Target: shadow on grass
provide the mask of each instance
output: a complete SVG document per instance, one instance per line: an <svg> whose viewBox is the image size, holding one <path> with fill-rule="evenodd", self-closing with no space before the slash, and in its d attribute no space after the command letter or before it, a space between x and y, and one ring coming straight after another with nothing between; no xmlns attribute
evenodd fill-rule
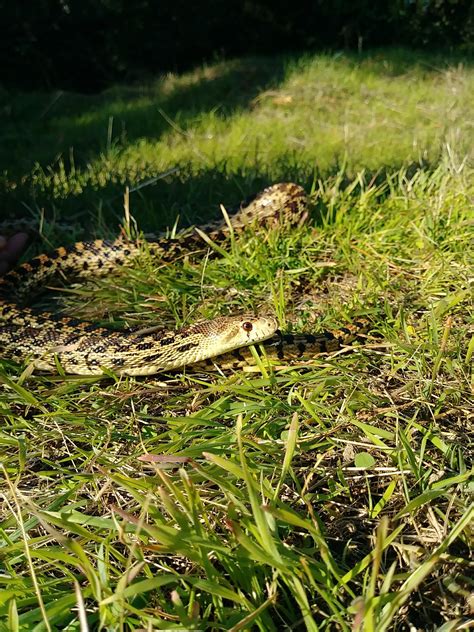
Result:
<svg viewBox="0 0 474 632"><path fill-rule="evenodd" d="M180 172L180 177L172 177L159 180L153 184L129 195L130 212L139 230L145 233L159 233L176 225L178 229L222 218L221 205L231 214L237 210L240 205L268 186L279 181L291 181L299 183L309 194L321 177L326 183L332 179L340 188L350 187L349 197L356 199L365 185L377 186L386 183L388 179L399 177L400 166L383 168L373 172L366 170L356 183L345 171L345 165L336 161L332 169L321 174L310 165L305 169L289 156L275 165L271 175L265 170L235 171L202 170L198 173ZM122 193L113 195L112 186L100 192L102 205L98 208L70 210L73 206L84 203L83 199L73 198L58 206L43 227L43 239L35 239L30 245L25 259L50 250L60 245L68 245L77 241L99 238L115 238L119 233L124 220ZM317 195L311 199L310 222L316 226L329 219L329 208ZM414 163L403 168L408 178L421 168L435 170L436 165ZM382 188L377 195L381 201L390 192ZM106 202L104 197L106 193L111 195Z"/></svg>
<svg viewBox="0 0 474 632"><path fill-rule="evenodd" d="M123 147L141 138L156 140L173 127L185 133L190 123L202 114L216 111L222 117L227 117L244 108L262 91L277 86L284 76L285 57L235 60L204 67L183 75L171 75L134 85L113 87L93 96L66 92L9 94L0 92L0 106L5 115L3 141L0 145L0 172L6 170L16 177L27 172L38 162L43 166L54 163L61 155L70 168L83 166L97 155L110 149L114 144Z"/></svg>
<svg viewBox="0 0 474 632"><path fill-rule="evenodd" d="M253 58L217 63L180 76L171 76L131 86L116 86L94 96L60 92L11 95L0 91L0 107L6 121L0 144L0 207L5 216L18 217L37 216L44 207L48 218L75 220L84 226L85 235L114 233L122 216L122 198L125 186L119 178L105 178L103 183L87 184L77 192L55 199L51 189L39 190L34 177L34 165L68 183L74 179L75 170L85 168L101 156L117 155L142 139L157 141L171 130L184 135L203 116L215 111L224 120L252 108L256 98L264 92L278 89L289 73L302 69L315 55L306 55ZM230 167L223 161L217 165L199 167L180 164L177 175L143 187L131 195L131 210L144 230L158 230L173 223L179 214L184 224L204 220L216 213L220 202L230 206L276 180L296 180L308 189L318 174L313 165L303 165L296 152L283 152L270 170L261 166L257 155L240 168ZM436 73L467 61L458 55L423 54L401 49L355 54L322 55L321 59L334 59L348 71L363 68L365 73L389 78L412 72L423 74ZM131 187L152 176L144 159L144 166L137 165L138 174ZM325 176L340 171L342 159L335 156L331 167ZM103 166L113 175L115 165L113 158ZM388 171L396 171L401 164L386 166Z"/></svg>

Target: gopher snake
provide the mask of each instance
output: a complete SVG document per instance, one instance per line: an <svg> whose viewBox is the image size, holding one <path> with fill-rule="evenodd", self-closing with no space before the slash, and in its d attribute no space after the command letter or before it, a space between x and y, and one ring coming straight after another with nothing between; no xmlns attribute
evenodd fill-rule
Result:
<svg viewBox="0 0 474 632"><path fill-rule="evenodd" d="M59 314L39 312L19 306L18 301L43 285L55 274L83 277L107 275L121 266L127 266L140 253L140 243L120 238L114 241L80 242L68 249L61 247L49 255L41 255L15 268L0 279L0 341L2 356L16 360L31 359L35 368L54 372L60 365L66 373L82 375L100 375L106 370L125 375L147 375L203 361L211 364L214 356L224 354L218 363L222 368L243 366L251 355L246 346L266 340L267 354L281 359L335 350L352 339L365 324L360 322L336 332L328 332L315 336L296 336L279 334L274 317L249 315L220 317L210 321L201 321L176 331L153 333L117 332ZM283 219L291 224L301 223L306 215L306 197L302 188L292 183L281 183L266 189L232 218L232 231L239 231L251 221L266 227ZM183 252L202 245L201 231L183 234L176 239L160 238L148 243L151 252L165 261L170 261ZM214 242L222 241L228 234L227 224L220 223L206 225L207 236Z"/></svg>

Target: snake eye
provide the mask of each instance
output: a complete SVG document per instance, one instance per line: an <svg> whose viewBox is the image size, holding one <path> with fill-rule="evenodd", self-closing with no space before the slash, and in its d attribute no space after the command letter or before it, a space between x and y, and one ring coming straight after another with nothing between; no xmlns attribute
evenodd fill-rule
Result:
<svg viewBox="0 0 474 632"><path fill-rule="evenodd" d="M252 331L253 327L253 325L251 322L247 321L245 321L242 325L242 329L243 327L244 331L248 332Z"/></svg>

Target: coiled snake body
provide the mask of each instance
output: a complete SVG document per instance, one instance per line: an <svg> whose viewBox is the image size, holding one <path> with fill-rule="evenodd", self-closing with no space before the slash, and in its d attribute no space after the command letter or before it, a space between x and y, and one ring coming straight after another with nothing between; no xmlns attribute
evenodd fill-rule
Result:
<svg viewBox="0 0 474 632"><path fill-rule="evenodd" d="M148 375L203 361L213 365L212 358L219 355L218 364L222 368L242 366L253 357L246 346L265 341L266 354L283 360L334 350L351 341L365 326L364 320L336 332L297 337L278 333L276 319L270 316L226 316L207 321L202 321L176 331L152 333L116 332L60 314L40 312L19 305L20 299L45 284L48 279L59 273L76 277L103 276L131 263L140 251L140 244L120 238L112 242L97 240L93 242L80 242L68 249L62 247L48 255L41 255L15 268L0 279L0 356L22 361L28 358L39 370L56 371L59 365L66 373L81 375L101 375L104 369L126 375ZM283 220L293 224L303 222L307 212L306 196L302 188L292 183L281 183L266 189L232 218L232 229L237 232L250 222L267 225ZM203 245L199 232L185 233L176 239L161 238L149 243L150 252L169 262L183 252ZM226 223L206 225L208 237L215 242L223 241L229 232Z"/></svg>

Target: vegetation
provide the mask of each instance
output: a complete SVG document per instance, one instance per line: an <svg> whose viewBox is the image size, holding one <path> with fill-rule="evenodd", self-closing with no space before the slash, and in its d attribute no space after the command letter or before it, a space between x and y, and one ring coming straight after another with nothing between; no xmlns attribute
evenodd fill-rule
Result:
<svg viewBox="0 0 474 632"><path fill-rule="evenodd" d="M177 213L183 220L203 221L219 203L231 204L273 181L294 179L305 186L312 200L311 221L296 229L252 230L230 241L218 256L186 260L164 266L144 252L133 269L88 284L68 285L55 309L116 326L174 325L239 310L274 311L284 330L312 331L341 326L364 314L374 323L369 338L353 349L314 359L303 366L258 367L232 373L179 373L148 378L82 378L60 375L32 375L28 367L0 360L0 438L2 483L0 630L329 630L462 630L472 613L472 441L473 433L472 236L474 75L461 58L413 57L401 50L358 56L325 56L243 60L207 66L185 75L171 75L152 84L117 88L89 97L68 93L3 95L2 109L10 113L2 149L2 201L11 217L41 218L41 238L28 253L81 238L115 233L126 184L130 187L129 209L142 230L173 226Z"/></svg>
<svg viewBox="0 0 474 632"><path fill-rule="evenodd" d="M217 0L204 0L194 4L165 0L84 0L77 2L66 0L38 0L34 4L4 3L2 10L3 29L0 44L0 60L3 81L8 85L27 88L62 88L92 92L115 81L140 77L145 73L182 71L205 61L238 56L310 50L365 50L368 46L407 45L430 50L434 47L456 48L472 53L474 38L474 9L471 0L379 0L375 3L368 0L301 0L291 3L280 0L248 0L241 2L224 3Z"/></svg>

